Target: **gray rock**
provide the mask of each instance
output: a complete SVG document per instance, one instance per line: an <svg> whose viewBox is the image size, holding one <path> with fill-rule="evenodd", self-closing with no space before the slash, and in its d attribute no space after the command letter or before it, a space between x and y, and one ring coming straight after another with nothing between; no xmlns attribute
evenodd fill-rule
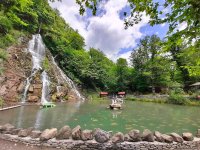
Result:
<svg viewBox="0 0 200 150"><path fill-rule="evenodd" d="M51 128L53 129L48 129L44 130L40 136L40 140L43 141L44 141L54 138L57 134L57 129L55 128Z"/></svg>
<svg viewBox="0 0 200 150"><path fill-rule="evenodd" d="M15 128L14 126L8 123L8 124L3 125L1 131L2 129L2 132L7 134L11 134L12 132Z"/></svg>
<svg viewBox="0 0 200 150"><path fill-rule="evenodd" d="M130 136L127 134L125 134L124 137L124 141L130 141Z"/></svg>
<svg viewBox="0 0 200 150"><path fill-rule="evenodd" d="M84 141L88 140L92 140L93 138L93 131L91 130L83 130L81 134L81 139Z"/></svg>
<svg viewBox="0 0 200 150"><path fill-rule="evenodd" d="M187 133L183 133L182 136L185 141L193 141L194 138L192 133L186 132Z"/></svg>
<svg viewBox="0 0 200 150"><path fill-rule="evenodd" d="M183 143L183 138L179 135L176 133L171 133L170 136L174 139L172 140L179 143Z"/></svg>
<svg viewBox="0 0 200 150"><path fill-rule="evenodd" d="M16 128L18 129L13 129L11 133L13 135L18 135L19 131L23 129L20 128Z"/></svg>
<svg viewBox="0 0 200 150"><path fill-rule="evenodd" d="M171 136L164 134L161 135L165 142L168 143L172 143L173 142L173 138Z"/></svg>
<svg viewBox="0 0 200 150"><path fill-rule="evenodd" d="M113 143L117 143L124 142L124 137L123 133L119 132L115 134L112 138L113 139L111 139Z"/></svg>
<svg viewBox="0 0 200 150"><path fill-rule="evenodd" d="M139 130L131 130L128 134L130 138L130 141L135 142L143 140L141 139L141 135Z"/></svg>
<svg viewBox="0 0 200 150"><path fill-rule="evenodd" d="M196 137L200 138L200 129L198 129L197 132Z"/></svg>
<svg viewBox="0 0 200 150"><path fill-rule="evenodd" d="M75 127L72 131L72 138L75 140L81 140L81 127L79 125Z"/></svg>
<svg viewBox="0 0 200 150"><path fill-rule="evenodd" d="M100 129L96 129L94 133L95 140L100 143L104 143L108 141L110 138L110 134L107 132Z"/></svg>
<svg viewBox="0 0 200 150"><path fill-rule="evenodd" d="M29 136L34 128L32 127L31 127L27 129L23 129L19 131L18 136L21 137L25 137Z"/></svg>
<svg viewBox="0 0 200 150"><path fill-rule="evenodd" d="M31 138L39 138L42 132L38 130L33 130L30 135Z"/></svg>
<svg viewBox="0 0 200 150"><path fill-rule="evenodd" d="M150 130L146 129L145 129L142 134L142 138L144 141L153 142L155 141L154 135L153 134Z"/></svg>
<svg viewBox="0 0 200 150"><path fill-rule="evenodd" d="M72 133L72 131L70 127L69 126L65 126L61 128L58 133L56 137L56 138L61 140L62 139L69 139L71 137Z"/></svg>
<svg viewBox="0 0 200 150"><path fill-rule="evenodd" d="M156 139L156 141L160 142L164 142L164 140L161 133L157 131L156 132L155 130L154 135Z"/></svg>

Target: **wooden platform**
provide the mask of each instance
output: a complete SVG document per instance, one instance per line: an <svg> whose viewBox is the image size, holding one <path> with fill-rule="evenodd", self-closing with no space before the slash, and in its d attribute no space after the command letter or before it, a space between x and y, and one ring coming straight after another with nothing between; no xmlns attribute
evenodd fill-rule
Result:
<svg viewBox="0 0 200 150"><path fill-rule="evenodd" d="M109 105L110 109L121 109L122 108L121 104L111 104Z"/></svg>
<svg viewBox="0 0 200 150"><path fill-rule="evenodd" d="M21 105L16 105L14 106L8 107L0 109L0 111L8 110L11 109L19 107L21 107Z"/></svg>

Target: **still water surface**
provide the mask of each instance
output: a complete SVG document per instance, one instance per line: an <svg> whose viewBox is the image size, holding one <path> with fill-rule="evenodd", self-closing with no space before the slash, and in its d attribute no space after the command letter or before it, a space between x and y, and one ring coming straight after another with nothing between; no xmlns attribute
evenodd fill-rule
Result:
<svg viewBox="0 0 200 150"><path fill-rule="evenodd" d="M195 133L198 128L200 128L200 107L182 106L163 104L150 103L140 102L136 102L126 101L123 105L123 110L111 110L106 108L110 102L106 100L102 101L85 101L84 103L80 102L74 103L70 102L64 103L58 103L56 107L52 108L42 109L38 106L24 106L17 108L5 111L0 112L0 124L9 123L14 125L19 128L34 127L38 129L42 129L55 127L59 128L65 125L70 125L72 128L79 124L83 129L88 129L101 128L108 131L112 131L116 132L119 131L125 133L132 129L137 129L142 130L147 128L153 131L157 130L163 133L177 132L180 133L188 131Z"/></svg>

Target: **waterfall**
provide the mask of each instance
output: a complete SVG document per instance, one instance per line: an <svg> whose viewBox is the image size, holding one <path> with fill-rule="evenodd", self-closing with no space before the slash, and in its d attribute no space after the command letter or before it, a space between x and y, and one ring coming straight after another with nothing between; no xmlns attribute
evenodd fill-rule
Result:
<svg viewBox="0 0 200 150"><path fill-rule="evenodd" d="M43 71L41 76L42 78L43 87L42 88L42 92L41 103L43 104L48 102L50 90L49 88L50 84L49 78L46 72L44 71Z"/></svg>
<svg viewBox="0 0 200 150"><path fill-rule="evenodd" d="M45 53L45 46L42 41L42 38L40 34L35 34L37 35L33 35L31 40L29 41L28 46L28 50L32 56L32 68L31 75L26 79L26 83L25 88L22 99L22 103L25 103L26 101L28 91L32 80L36 73L41 69L42 69L42 63L44 59ZM43 82L43 78L42 76L42 80ZM45 82L47 81L45 80L44 80ZM46 76L48 75L43 75ZM46 78L48 77L43 77ZM44 83L43 84L44 86ZM46 87L46 84L45 85ZM43 93L42 94L43 96Z"/></svg>
<svg viewBox="0 0 200 150"><path fill-rule="evenodd" d="M69 87L76 95L80 100L84 100L85 99L80 93L74 83L61 69L57 64L55 61L54 57L52 57L52 61L56 68L59 72L59 73L64 81L69 85ZM59 78L57 77L58 82L60 85L61 82ZM57 86L57 90L59 93L60 86Z"/></svg>
<svg viewBox="0 0 200 150"><path fill-rule="evenodd" d="M31 40L29 42L28 47L28 51L32 56L32 68L31 75L26 79L26 83L22 99L22 103L25 103L26 101L27 96L29 88L34 77L36 73L40 70L42 70L42 63L45 57L45 46L42 40L42 38L40 34L35 34L37 35L33 35ZM76 87L72 80L65 75L63 71L59 68L55 61L53 57L52 56L52 61L55 66L57 70L55 72L58 82L59 85L61 85L61 81L62 82L58 76L62 76L60 77L68 84L70 88L76 95L79 99L84 100L84 99L79 92ZM50 98L49 97L50 91L49 87L50 85L50 81L47 72L43 71L41 75L42 85L42 91L41 104L47 103L48 102ZM57 86L57 91L59 92L61 86Z"/></svg>

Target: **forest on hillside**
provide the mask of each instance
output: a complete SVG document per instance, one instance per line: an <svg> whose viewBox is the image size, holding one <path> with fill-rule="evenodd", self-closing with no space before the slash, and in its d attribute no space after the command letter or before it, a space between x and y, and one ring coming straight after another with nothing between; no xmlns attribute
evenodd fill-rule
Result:
<svg viewBox="0 0 200 150"><path fill-rule="evenodd" d="M168 36L164 39L160 39L157 35L147 36L140 40L137 47L133 50L129 60L120 58L115 62L108 59L101 49L90 48L88 52L83 48L85 47L84 38L76 31L69 26L61 16L59 11L50 7L47 0L0 0L0 57L2 61L6 61L6 48L15 43L20 36L30 36L31 34L40 33L47 47L52 53L59 65L70 78L75 81L78 86L84 89L91 89L97 91L105 91L114 92L121 91L147 93L154 92L159 92L166 93L167 91L161 89L172 89L176 87L183 89L188 92L189 86L194 83L200 81L200 52L199 48L200 44L199 39L199 18L194 17L200 13L194 12L192 17L191 13L186 14L186 18L177 18L183 21L189 19L187 30L174 32L172 25ZM155 20L157 14L150 9L151 4L146 4L146 8L140 7L141 5L135 5L137 6L134 11L144 11L145 9L149 9L149 14L152 18L152 25L162 23ZM170 20L177 19L172 16L166 22L170 23ZM125 25L131 26L133 22L125 22ZM0 65L0 73L3 73L3 66ZM187 8L190 10L195 9L192 7ZM195 27L195 35L193 32ZM95 10L92 6L91 8Z"/></svg>

